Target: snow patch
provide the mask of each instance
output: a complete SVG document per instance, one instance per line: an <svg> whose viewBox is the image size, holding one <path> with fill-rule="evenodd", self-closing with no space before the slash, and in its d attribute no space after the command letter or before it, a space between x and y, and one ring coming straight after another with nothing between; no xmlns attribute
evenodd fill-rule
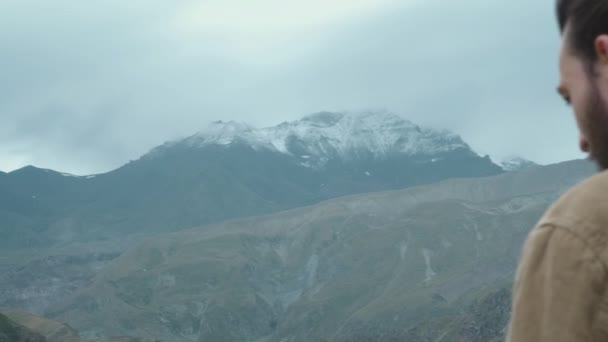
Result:
<svg viewBox="0 0 608 342"><path fill-rule="evenodd" d="M500 166L506 171L517 171L533 167L538 166L538 164L524 158L517 156L509 156L500 161Z"/></svg>
<svg viewBox="0 0 608 342"><path fill-rule="evenodd" d="M258 129L247 124L233 121L226 122L222 121L217 121L210 124L206 129L195 135L185 140L185 144L195 147L199 147L209 145L229 145L238 141L242 141L255 148L264 147L269 147L265 138Z"/></svg>
<svg viewBox="0 0 608 342"><path fill-rule="evenodd" d="M371 112L354 114L322 112L305 117L297 121L284 123L277 126L259 129L243 123L218 121L213 123L205 130L185 140L186 144L193 146L220 145L227 145L237 142L243 142L255 149L267 149L290 155L296 155L310 163L310 167L320 167L335 158L346 159L375 157L380 158L394 154L417 155L434 155L460 149L470 149L468 145L457 135L448 131L442 131L418 126L396 115L383 112ZM439 161L435 157L432 162Z"/></svg>

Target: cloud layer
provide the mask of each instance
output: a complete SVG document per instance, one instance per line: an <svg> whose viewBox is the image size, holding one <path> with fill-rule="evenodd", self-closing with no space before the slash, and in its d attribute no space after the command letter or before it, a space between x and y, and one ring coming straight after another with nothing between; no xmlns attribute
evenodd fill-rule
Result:
<svg viewBox="0 0 608 342"><path fill-rule="evenodd" d="M544 163L582 157L576 149L576 130L573 117L556 96L558 36L551 0L481 1L448 2L436 0L341 0L329 1L229 0L190 1L110 0L95 4L72 0L7 0L0 2L0 114L0 170L8 171L29 164L81 174L107 171L141 155L161 142L190 134L214 120L242 120L264 127L322 110L348 110L387 109L422 124L451 129L462 135L477 151L497 157L516 154Z"/></svg>

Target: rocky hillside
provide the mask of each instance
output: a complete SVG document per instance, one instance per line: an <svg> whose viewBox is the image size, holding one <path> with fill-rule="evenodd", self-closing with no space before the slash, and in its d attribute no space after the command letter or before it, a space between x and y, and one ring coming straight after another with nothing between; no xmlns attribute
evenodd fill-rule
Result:
<svg viewBox="0 0 608 342"><path fill-rule="evenodd" d="M0 313L0 342L48 342L42 335L38 334L19 324L13 321L6 316Z"/></svg>
<svg viewBox="0 0 608 342"><path fill-rule="evenodd" d="M0 313L0 324L5 325L1 322L9 321L9 324L20 326L22 330L30 331L29 337L22 335L18 340L15 334L5 342L99 342L161 342L157 340L138 338L126 337L104 338L92 340L82 338L76 330L72 329L69 325L33 315L26 312L25 311L6 311L4 315ZM0 341L4 341L0 333Z"/></svg>
<svg viewBox="0 0 608 342"><path fill-rule="evenodd" d="M124 254L98 273L89 286L47 312L49 316L66 321L90 336L119 335L151 336L171 341L438 341L485 341L500 337L508 316L508 291L521 246L527 233L552 201L567 188L590 174L594 168L585 162L573 162L553 166L534 168L487 178L450 180L431 185L398 191L352 196L267 216L234 221L154 238Z"/></svg>
<svg viewBox="0 0 608 342"><path fill-rule="evenodd" d="M165 341L245 341L268 342L325 341L450 341L485 342L501 338L508 317L509 287L524 237L547 207L564 190L594 172L593 165L580 161L542 167L517 160L508 166L518 171L505 173L487 157L479 156L455 134L421 127L386 112L361 114L320 113L292 122L260 130L243 124L219 122L188 138L164 144L139 159L106 174L81 177L30 167L0 176L0 306L28 310L38 315L10 313L11 329L22 327L52 341L91 340L114 336L138 336Z"/></svg>

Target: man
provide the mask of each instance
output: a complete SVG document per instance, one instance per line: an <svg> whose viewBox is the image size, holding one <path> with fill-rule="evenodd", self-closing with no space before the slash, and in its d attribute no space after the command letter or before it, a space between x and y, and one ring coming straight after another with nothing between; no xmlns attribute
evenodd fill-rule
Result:
<svg viewBox="0 0 608 342"><path fill-rule="evenodd" d="M513 313L508 335L508 342L584 342L608 341L608 170L589 179L566 194L549 210L530 234L522 255L515 282L513 304ZM581 135L580 146L604 170L608 169L608 0L557 0L558 16L562 38L560 65L561 82L558 91L573 108Z"/></svg>

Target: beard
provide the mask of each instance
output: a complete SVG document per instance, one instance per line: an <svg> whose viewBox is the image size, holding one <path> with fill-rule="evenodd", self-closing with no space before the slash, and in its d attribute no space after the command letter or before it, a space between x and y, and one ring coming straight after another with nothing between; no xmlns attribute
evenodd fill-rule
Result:
<svg viewBox="0 0 608 342"><path fill-rule="evenodd" d="M589 100L586 124L584 128L584 133L590 144L590 159L595 161L601 171L608 170L608 106L602 97L596 84L593 83Z"/></svg>

